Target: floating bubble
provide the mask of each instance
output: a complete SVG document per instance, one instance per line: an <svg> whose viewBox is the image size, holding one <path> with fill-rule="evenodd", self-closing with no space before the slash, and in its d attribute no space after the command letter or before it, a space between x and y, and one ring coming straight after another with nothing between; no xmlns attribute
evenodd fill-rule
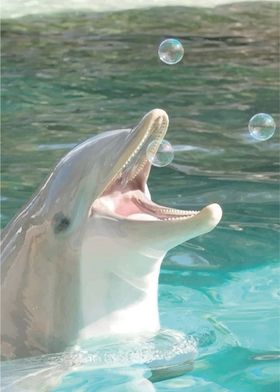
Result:
<svg viewBox="0 0 280 392"><path fill-rule="evenodd" d="M275 131L276 127L275 121L274 120L269 114L263 113L258 113L251 118L248 125L248 128L251 135L254 139L262 141L267 140L272 137Z"/></svg>
<svg viewBox="0 0 280 392"><path fill-rule="evenodd" d="M174 151L172 145L166 140L162 140L162 141L159 146L158 141L154 140L149 144L147 148L146 153L147 158L151 164L158 167L162 167L166 166L171 163L174 157Z"/></svg>
<svg viewBox="0 0 280 392"><path fill-rule="evenodd" d="M177 64L183 57L184 53L184 49L180 41L176 39L165 39L160 45L158 50L158 54L161 61L165 63L170 65Z"/></svg>

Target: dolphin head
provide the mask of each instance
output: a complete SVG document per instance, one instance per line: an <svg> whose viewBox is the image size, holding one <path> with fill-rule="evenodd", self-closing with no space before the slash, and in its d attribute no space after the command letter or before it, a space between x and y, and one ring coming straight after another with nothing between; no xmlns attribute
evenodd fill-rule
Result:
<svg viewBox="0 0 280 392"><path fill-rule="evenodd" d="M146 156L146 149L151 141L156 141L154 155L167 131L169 120L166 112L160 109L154 109L145 115L136 127L131 130L122 130L107 132L92 138L77 146L60 161L38 195L43 194L43 203L39 211L47 216L52 226L54 236L73 237L81 236L87 228L89 232L93 220L102 218L110 223L117 222L121 230L143 240L138 242L142 244L152 238L146 234L150 231L153 235L154 244L166 250L194 237L206 233L214 228L221 218L222 212L220 206L216 204L209 205L200 211L185 211L161 206L152 201L147 184L151 167L150 163Z"/></svg>
<svg viewBox="0 0 280 392"><path fill-rule="evenodd" d="M179 210L159 205L152 200L147 184L151 168L151 164L146 155L147 146L153 141L155 154L168 129L169 118L166 112L160 109L154 109L145 115L135 128L104 133L90 139L76 147L61 160L51 175L44 200L44 207L50 223L51 234L56 240L51 244L62 243L69 259L71 250L78 254L80 287L79 291L80 320L79 327L82 332L79 336L90 337L105 333L127 333L156 330L159 326L157 302L158 276L162 260L168 250L185 241L210 231L218 224L223 214L219 204L211 204L198 211Z"/></svg>
<svg viewBox="0 0 280 392"><path fill-rule="evenodd" d="M155 154L167 131L169 121L167 113L160 109L154 109L146 115L135 128L128 132L125 141L122 141L123 150L113 167L114 169L108 179L91 205L88 218L89 222L88 228L92 226L91 222L97 219L107 221L109 225L117 224L122 233L126 233L130 241L134 240L135 246L144 246L153 244L156 248L166 251L181 243L197 236L208 232L214 228L220 220L222 215L221 207L217 204L212 204L205 207L200 211L187 210L180 210L156 204L151 198L147 183L151 169L151 165L146 155L147 146L153 141L155 148L153 152ZM119 132L119 137L124 136ZM114 154L114 148L111 153Z"/></svg>
<svg viewBox="0 0 280 392"><path fill-rule="evenodd" d="M85 206L83 221L80 270L82 286L81 292L82 324L83 338L105 333L127 333L156 330L159 326L157 303L158 277L162 259L168 250L185 241L210 231L218 224L222 215L221 207L217 204L208 205L200 211L179 210L159 205L152 200L147 184L151 168L151 164L146 155L147 146L153 141L155 146L153 153L156 154L158 148L167 131L169 121L167 113L160 109L155 109L145 115L134 129L107 133L98 138L90 140L69 154L69 158L82 156L83 166L89 168L83 173L89 173L84 180L82 175L78 176L84 181L83 193L88 185L87 196L82 203L82 210ZM96 150L93 156L91 148Z"/></svg>
<svg viewBox="0 0 280 392"><path fill-rule="evenodd" d="M39 191L31 201L3 232L2 253L3 264L2 273L2 288L5 292L3 309L5 314L2 330L7 346L5 356L26 356L41 352L52 352L66 347L78 337L90 337L104 334L135 333L158 330L159 318L157 305L158 279L162 259L169 249L187 240L212 230L221 219L222 211L219 205L211 204L198 211L179 210L159 205L152 200L147 186L151 165L146 155L147 146L154 140L154 155L168 129L168 117L164 110L155 109L145 115L135 128L108 132L92 137L72 150L60 161ZM16 331L13 337L10 331Z"/></svg>

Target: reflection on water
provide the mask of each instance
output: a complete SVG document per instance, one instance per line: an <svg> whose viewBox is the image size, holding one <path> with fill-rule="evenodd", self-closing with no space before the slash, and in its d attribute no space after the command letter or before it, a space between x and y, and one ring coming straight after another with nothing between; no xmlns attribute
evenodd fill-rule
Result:
<svg viewBox="0 0 280 392"><path fill-rule="evenodd" d="M279 129L269 141L259 142L250 137L247 127L249 119L256 113L263 112L271 114L279 127L278 65L277 61L278 39L277 3L266 2L223 6L212 9L178 8L174 7L100 14L88 13L43 17L32 17L3 22L3 31L2 168L2 227L6 224L31 195L57 161L77 143L105 130L131 127L149 110L156 107L164 108L170 116L170 127L167 137L174 147L175 159L167 168L153 168L150 180L150 189L154 199L160 203L179 208L198 209L207 203L220 202L224 211L223 221L215 231L172 250L166 258L160 279L160 307L162 326L178 330L193 336L199 344L199 352L192 371L176 378L152 383L153 378L145 373L147 369L131 374L131 368L114 375L108 369L90 376L85 372L72 372L57 391L65 391L76 385L76 390L87 391L85 379L95 391L119 390L166 391L174 390L211 391L276 391L279 386L276 361L279 354L279 283L275 264L279 259ZM160 42L171 35L181 40L185 49L184 59L174 67L165 65L158 60L157 49ZM108 387L108 378L113 381Z"/></svg>

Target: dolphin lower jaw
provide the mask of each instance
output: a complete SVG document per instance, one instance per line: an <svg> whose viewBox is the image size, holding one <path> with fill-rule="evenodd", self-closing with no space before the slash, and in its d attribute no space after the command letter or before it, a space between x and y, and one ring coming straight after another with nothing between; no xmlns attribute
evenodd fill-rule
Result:
<svg viewBox="0 0 280 392"><path fill-rule="evenodd" d="M100 198L95 201L92 206L90 215L96 214L111 217L118 219L150 220L165 221L185 220L198 214L199 211L175 209L159 205L152 201L148 195L140 190L120 190L116 189L110 194Z"/></svg>

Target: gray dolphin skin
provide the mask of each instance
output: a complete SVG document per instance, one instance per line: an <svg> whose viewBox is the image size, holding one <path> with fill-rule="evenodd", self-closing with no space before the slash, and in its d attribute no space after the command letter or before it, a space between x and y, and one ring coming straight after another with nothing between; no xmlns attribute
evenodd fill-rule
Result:
<svg viewBox="0 0 280 392"><path fill-rule="evenodd" d="M145 156L148 143L155 140L155 153L168 128L168 116L162 109L155 109L145 115L134 129L107 132L91 138L74 148L56 166L40 189L23 209L2 232L1 319L1 350L3 359L13 359L63 351L83 339L124 334L130 335L156 331L160 328L158 308L158 280L161 263L168 250L187 240L212 230L221 219L222 211L218 204L208 205L200 211L184 211L161 206L152 201L147 185L151 165Z"/></svg>

